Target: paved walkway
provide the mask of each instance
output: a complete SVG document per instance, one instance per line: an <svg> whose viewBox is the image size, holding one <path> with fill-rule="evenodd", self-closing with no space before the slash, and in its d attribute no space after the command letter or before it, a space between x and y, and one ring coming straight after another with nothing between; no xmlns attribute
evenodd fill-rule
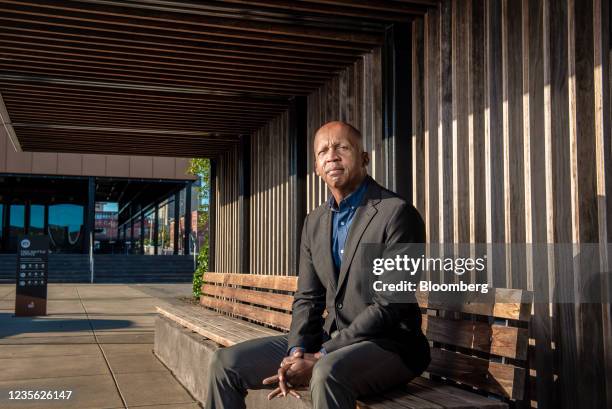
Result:
<svg viewBox="0 0 612 409"><path fill-rule="evenodd" d="M171 302L179 296L189 296L191 284L138 285L70 284L49 285L48 294L48 316L33 318L14 318L14 285L0 285L0 408L59 408L98 409L131 408L154 409L195 409L200 407L190 395L152 353L154 329L155 305L165 302ZM9 391L73 391L69 400L11 400Z"/></svg>

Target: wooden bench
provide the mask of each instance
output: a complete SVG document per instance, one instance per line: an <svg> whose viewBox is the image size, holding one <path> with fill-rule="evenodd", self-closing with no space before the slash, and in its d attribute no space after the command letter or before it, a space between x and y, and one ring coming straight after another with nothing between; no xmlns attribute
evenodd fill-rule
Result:
<svg viewBox="0 0 612 409"><path fill-rule="evenodd" d="M436 300L436 293L417 293L417 299L423 314L423 330L432 345L431 353L432 361L426 373L402 388L395 389L381 396L361 400L358 407L375 409L382 408L496 408L507 407L509 402L524 399L527 375L526 363L529 340L527 326L531 311L531 293L521 290L496 288L486 294L470 293L469 297L451 305ZM223 346L229 346L253 338L280 334L289 330L291 319L290 311L297 284L297 277L216 273L205 273L200 302L205 308L194 306L158 307L158 312L163 316Z"/></svg>

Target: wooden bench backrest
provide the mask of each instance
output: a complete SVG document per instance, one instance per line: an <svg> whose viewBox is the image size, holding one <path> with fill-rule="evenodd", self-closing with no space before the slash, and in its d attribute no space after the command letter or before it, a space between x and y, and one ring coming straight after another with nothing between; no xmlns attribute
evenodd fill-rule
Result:
<svg viewBox="0 0 612 409"><path fill-rule="evenodd" d="M435 377L440 377L514 400L523 399L525 390L528 337L527 323L531 313L531 295L528 291L498 288L490 288L488 294L474 293L452 304L440 301L438 293L417 292L417 300L423 312L423 331L433 344L431 351L432 361L427 372ZM291 321L290 315L294 292L297 288L297 277L220 273L205 273L201 299L202 305L220 312L288 331Z"/></svg>

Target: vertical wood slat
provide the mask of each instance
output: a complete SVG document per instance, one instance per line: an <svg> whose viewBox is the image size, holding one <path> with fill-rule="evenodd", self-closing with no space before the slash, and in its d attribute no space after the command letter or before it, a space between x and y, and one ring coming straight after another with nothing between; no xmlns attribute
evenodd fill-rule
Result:
<svg viewBox="0 0 612 409"><path fill-rule="evenodd" d="M595 115L594 62L594 51L593 30L584 29L593 25L593 1L569 1L568 23L569 29L570 118L574 118L575 128L570 127L572 168L573 218L573 230L574 242L583 243L595 243L599 240L600 232L599 224L606 221L598 218L597 176ZM576 338L578 362L596 362L604 357L601 306L579 300L576 316ZM588 393L580 398L582 404L592 407L605 407L605 394L597 393L605 390L605 365L586 365L579 378L579 391ZM592 270L593 264L599 264L599 260L580 257L574 271L579 289L592 287L600 288L600 277L590 272L603 270L598 269Z"/></svg>
<svg viewBox="0 0 612 409"><path fill-rule="evenodd" d="M424 49L424 31L423 20L419 19L413 23L412 36L412 146L412 151L413 155L412 162L412 180L413 192L412 203L423 216L426 212L426 206L425 183L418 183L425 178L425 133L425 124L426 118L423 112L426 109L424 83L425 68ZM397 183L407 183L404 181L397 181ZM399 163L395 166L402 166Z"/></svg>
<svg viewBox="0 0 612 409"><path fill-rule="evenodd" d="M611 121L612 113L611 95L612 89L612 78L609 73L612 68L611 31L610 20L612 16L612 10L609 0L593 0L593 37L594 93L596 166L597 176L597 208L599 224L599 235L600 251L602 252L601 271L609 271L610 265L610 256L606 243L612 242L612 201L609 197L612 193L612 125ZM604 349L605 374L612 374L612 312L610 304L602 304L602 325ZM606 401L606 407L612 407L612 376L607 376L605 386L607 394ZM608 275L603 275L601 284L604 294L612 295L612 281Z"/></svg>
<svg viewBox="0 0 612 409"><path fill-rule="evenodd" d="M310 94L307 98L308 111L307 128L308 141L307 150L309 154L307 164L307 193L308 213L321 204L327 199L328 192L326 186L315 173L314 159L311 155L314 134L318 128L328 121L346 119L363 133L364 147L372 155L368 171L379 183L386 184L383 172L384 157L382 151L382 94L381 59L380 49L376 49L341 72L338 77L327 82L318 90Z"/></svg>
<svg viewBox="0 0 612 409"><path fill-rule="evenodd" d="M252 243L251 266L251 273L258 274L288 275L290 271L289 251L295 244L296 240L295 235L289 234L288 223L291 212L291 200L290 195L293 190L290 180L288 137L288 113L283 113L255 133L252 138L252 149L253 165L258 167L252 171L253 194L251 214L255 221L252 225L255 230L256 243Z"/></svg>

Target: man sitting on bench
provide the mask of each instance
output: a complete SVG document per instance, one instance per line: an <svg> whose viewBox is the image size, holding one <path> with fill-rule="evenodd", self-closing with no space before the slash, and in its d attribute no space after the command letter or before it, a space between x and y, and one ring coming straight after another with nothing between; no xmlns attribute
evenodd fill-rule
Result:
<svg viewBox="0 0 612 409"><path fill-rule="evenodd" d="M392 387L406 383L426 370L430 360L428 343L421 330L421 313L416 303L392 303L366 296L363 287L370 285L365 276L356 272L369 269L355 254L360 243L425 243L424 223L416 209L394 193L382 187L367 175L368 154L364 150L360 132L344 122L329 122L316 132L314 142L316 172L325 182L332 194L328 201L311 212L305 219L301 240L298 286L292 309L290 334L256 339L218 350L212 355L206 408L236 409L245 407L245 399L248 389L276 387L267 397L292 395L299 398L295 387L309 384L313 408L355 408L357 397L380 393ZM328 314L323 323L322 314L326 308Z"/></svg>

